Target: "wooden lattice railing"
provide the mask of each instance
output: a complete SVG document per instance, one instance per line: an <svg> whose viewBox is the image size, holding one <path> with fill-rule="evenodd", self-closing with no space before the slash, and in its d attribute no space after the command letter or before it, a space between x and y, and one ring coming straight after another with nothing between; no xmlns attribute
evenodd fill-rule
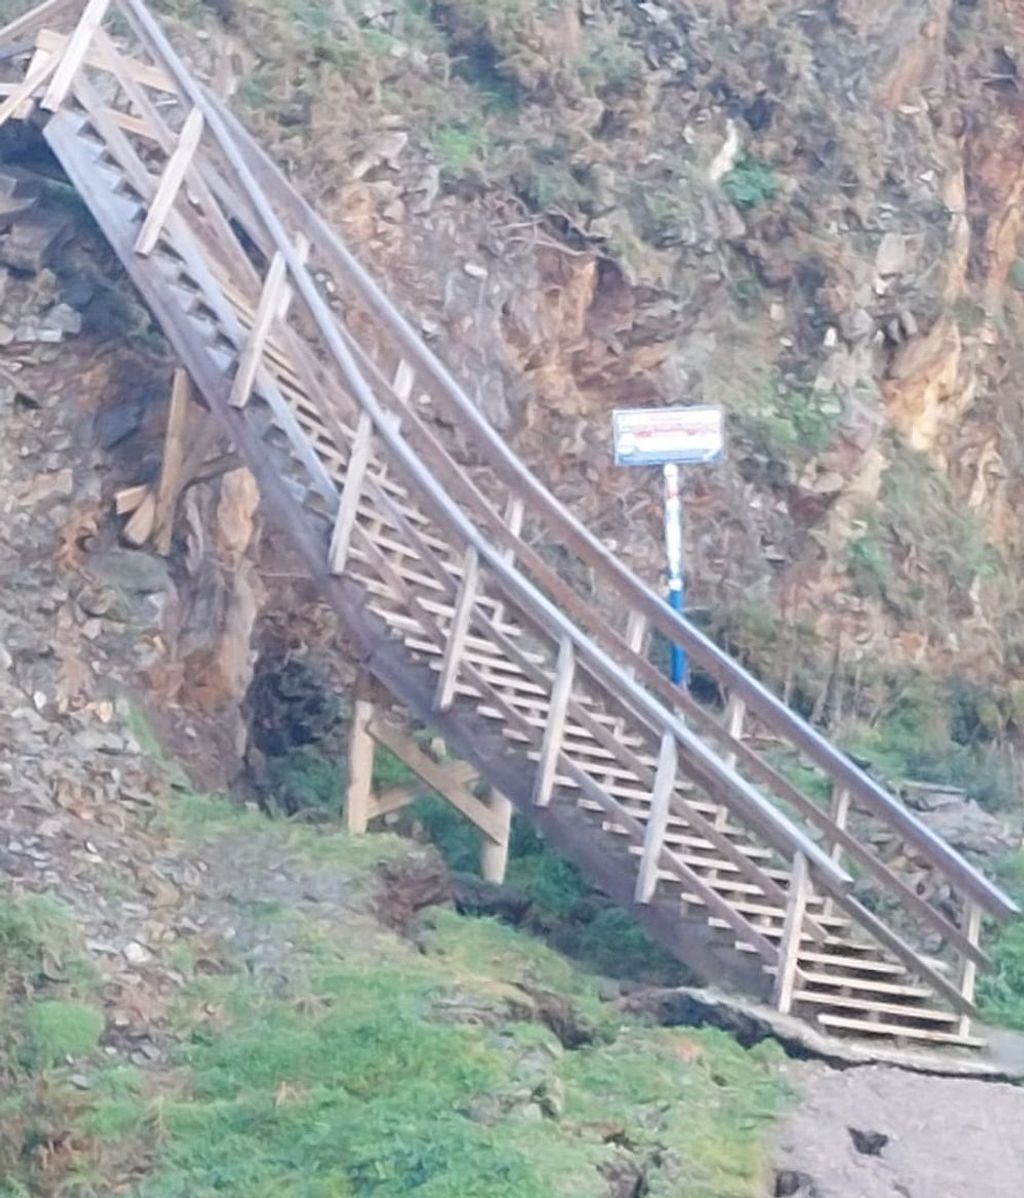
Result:
<svg viewBox="0 0 1024 1198"><path fill-rule="evenodd" d="M734 975L767 979L777 1005L813 1016L825 1027L969 1043L976 969L988 963L979 943L982 914L1004 919L1017 911L1005 895L627 569L529 472L376 284L217 98L192 77L141 0L53 0L0 33L0 61L11 64L0 116L34 120L146 300L191 378L334 607L363 666L418 718L435 726L481 774L680 955L711 976L746 958L757 967ZM722 702L708 707L664 679L646 658L647 639L654 631L684 648L718 686ZM903 840L944 886L940 909L872 849L878 828ZM820 804L779 772L758 747L766 734L826 783L832 799Z"/></svg>

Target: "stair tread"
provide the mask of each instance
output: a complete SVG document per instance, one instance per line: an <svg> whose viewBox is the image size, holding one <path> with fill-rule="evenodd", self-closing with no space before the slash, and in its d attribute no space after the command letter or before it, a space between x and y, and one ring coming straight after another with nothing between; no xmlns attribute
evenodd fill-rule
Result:
<svg viewBox="0 0 1024 1198"><path fill-rule="evenodd" d="M910 1019L950 1024L958 1023L959 1016L951 1012L939 1009L924 1007L916 1007L895 1003L837 995L826 994L799 989L794 992L794 1002L805 1002L812 1005L839 1007L899 1016Z"/></svg>
<svg viewBox="0 0 1024 1198"><path fill-rule="evenodd" d="M814 951L800 951L800 962L809 961L816 964L826 964L838 968L863 969L868 971L892 974L907 974L907 969L904 965L873 958L851 957Z"/></svg>
<svg viewBox="0 0 1024 1198"><path fill-rule="evenodd" d="M838 990L844 988L884 994L901 995L909 997L934 997L933 992L930 988L919 985L888 982L878 982L868 978L842 977L801 970L801 979L803 984L828 986Z"/></svg>
<svg viewBox="0 0 1024 1198"><path fill-rule="evenodd" d="M984 1048L987 1042L977 1037L964 1036L956 1032L944 1032L931 1029L909 1027L902 1025L885 1023L820 1013L817 1017L818 1024L828 1028L862 1032L867 1035L923 1040L934 1043L954 1044L974 1048Z"/></svg>

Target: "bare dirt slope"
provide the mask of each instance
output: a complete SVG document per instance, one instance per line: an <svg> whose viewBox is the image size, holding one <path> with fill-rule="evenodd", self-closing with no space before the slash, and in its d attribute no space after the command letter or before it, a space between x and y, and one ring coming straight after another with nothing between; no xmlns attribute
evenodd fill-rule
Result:
<svg viewBox="0 0 1024 1198"><path fill-rule="evenodd" d="M791 1063L787 1068L800 1098L778 1133L776 1194L815 1198L953 1198L1017 1198L1024 1190L1024 1088L978 1081L924 1076L881 1066L835 1071L821 1065Z"/></svg>

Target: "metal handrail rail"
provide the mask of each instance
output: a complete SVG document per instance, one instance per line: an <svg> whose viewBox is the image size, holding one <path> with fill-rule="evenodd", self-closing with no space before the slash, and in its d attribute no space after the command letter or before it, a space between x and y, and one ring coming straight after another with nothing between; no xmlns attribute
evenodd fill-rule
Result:
<svg viewBox="0 0 1024 1198"><path fill-rule="evenodd" d="M686 618L668 607L660 596L615 557L544 485L509 447L442 362L434 354L330 226L291 188L277 166L254 145L243 127L218 98L202 88L205 97L231 131L232 138L243 154L260 153L259 165L276 174L275 184L287 189L291 202L300 204L303 218L315 231L318 252L328 252L355 291L392 334L413 365L429 377L459 413L462 431L469 431L501 480L551 522L563 543L569 542L584 562L621 589L657 631L684 646L688 654L724 686L744 699L749 709L882 820L896 830L991 914L1002 919L1020 914L1019 906L932 830Z"/></svg>

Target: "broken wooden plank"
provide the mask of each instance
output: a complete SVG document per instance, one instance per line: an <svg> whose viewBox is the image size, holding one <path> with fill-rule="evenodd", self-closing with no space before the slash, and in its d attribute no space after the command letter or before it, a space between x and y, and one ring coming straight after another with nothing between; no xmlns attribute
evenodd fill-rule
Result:
<svg viewBox="0 0 1024 1198"><path fill-rule="evenodd" d="M56 69L57 61L56 56L51 56L42 61L34 60L23 82L17 86L0 106L0 128L19 111L23 103L32 97L38 89L44 85Z"/></svg>
<svg viewBox="0 0 1024 1198"><path fill-rule="evenodd" d="M205 125L203 114L199 109L193 108L186 119L178 143L167 164L135 245L135 252L141 256L149 256L155 248L201 139Z"/></svg>
<svg viewBox="0 0 1024 1198"><path fill-rule="evenodd" d="M119 490L115 496L115 510L117 514L122 516L129 515L136 511L150 492L150 487L144 483Z"/></svg>
<svg viewBox="0 0 1024 1198"><path fill-rule="evenodd" d="M40 103L43 109L54 113L63 104L72 83L82 64L92 39L106 16L112 0L89 0L78 24L68 41L47 90Z"/></svg>

